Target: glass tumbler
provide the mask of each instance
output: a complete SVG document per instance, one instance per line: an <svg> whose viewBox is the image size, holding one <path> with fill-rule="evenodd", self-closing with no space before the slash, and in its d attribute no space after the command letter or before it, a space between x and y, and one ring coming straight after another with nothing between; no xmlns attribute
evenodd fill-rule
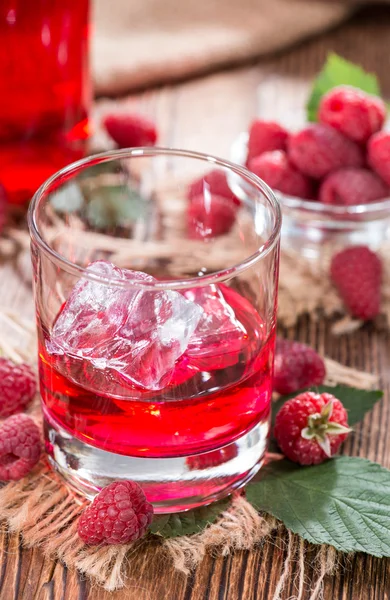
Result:
<svg viewBox="0 0 390 600"><path fill-rule="evenodd" d="M206 155L186 151L158 148L138 148L105 153L74 163L50 178L35 194L29 213L39 344L39 368L46 450L52 464L75 489L89 497L114 480L131 479L139 482L158 513L180 511L211 502L245 484L261 467L267 444L271 400L281 216L279 206L270 188L244 168ZM219 181L218 195L209 189L211 179Z"/></svg>
<svg viewBox="0 0 390 600"><path fill-rule="evenodd" d="M12 204L21 204L30 200L37 188L51 175L61 168L83 156L88 135L88 112L90 100L90 87L88 67L89 10L89 0L0 0L0 95L1 99L0 122L0 182Z"/></svg>

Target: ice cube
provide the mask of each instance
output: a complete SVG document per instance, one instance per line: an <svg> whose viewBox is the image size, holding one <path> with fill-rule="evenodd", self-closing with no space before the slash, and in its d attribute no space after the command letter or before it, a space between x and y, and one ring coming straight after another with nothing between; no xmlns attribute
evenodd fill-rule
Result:
<svg viewBox="0 0 390 600"><path fill-rule="evenodd" d="M105 372L111 381L113 375L124 384L134 384L148 390L160 390L168 384L173 372L176 360L185 352L190 338L197 326L203 310L194 302L175 291L157 291L144 288L122 288L108 285L83 277L78 281L55 322L47 348L50 353L86 361L96 369ZM144 273L121 269L106 261L97 261L88 265L87 272L125 282L154 282L154 278Z"/></svg>
<svg viewBox="0 0 390 600"><path fill-rule="evenodd" d="M209 371L229 367L239 362L239 354L244 351L250 342L252 333L247 331L247 324L255 319L257 323L261 323L258 314L249 302L239 294L224 284L216 285L212 284L204 287L190 289L185 291L186 298L202 307L203 313L196 329L189 342L185 355L190 358L190 363L200 369Z"/></svg>

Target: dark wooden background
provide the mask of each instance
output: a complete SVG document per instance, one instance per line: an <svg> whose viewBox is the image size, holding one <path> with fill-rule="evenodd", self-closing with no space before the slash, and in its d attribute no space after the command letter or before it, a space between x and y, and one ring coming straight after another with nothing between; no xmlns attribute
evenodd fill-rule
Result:
<svg viewBox="0 0 390 600"><path fill-rule="evenodd" d="M244 66L175 85L144 92L117 101L147 112L158 121L162 144L209 152L224 157L229 156L229 147L239 132L245 129L253 116L259 114L281 120L288 125L298 124L304 120L303 109L311 79L320 68L328 52L332 50L378 73L384 95L390 98L390 8L378 7L363 10L349 22L332 31L276 56L255 61ZM89 583L57 562L45 559L39 549L25 549L20 537L10 534L4 525L0 531L0 600L271 600L285 557L285 549L270 543L250 552L238 552L227 558L206 557L193 575L188 578L174 571L158 550L141 555L133 565L126 589L111 594ZM303 317L294 332L297 339L313 344L323 353L347 365L377 373L386 392L384 399L350 438L345 449L345 453L371 458L390 468L390 418L389 395L390 337L388 331L376 332L368 326L359 332L338 338L331 337L327 321L315 323ZM357 554L334 576L326 578L324 598L328 600L387 600L390 596L390 561ZM6 263L0 267L0 303L32 314L31 290L19 277L13 263ZM292 597L296 592L294 581L296 570L293 566L283 600ZM310 599L311 568L309 556L304 599ZM96 118L114 101L100 100L96 107Z"/></svg>

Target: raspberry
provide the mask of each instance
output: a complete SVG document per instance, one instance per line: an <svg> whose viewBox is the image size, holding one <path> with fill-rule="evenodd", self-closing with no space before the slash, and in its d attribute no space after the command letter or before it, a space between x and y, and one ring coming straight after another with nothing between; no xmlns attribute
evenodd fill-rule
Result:
<svg viewBox="0 0 390 600"><path fill-rule="evenodd" d="M155 124L150 120L142 115L136 114L109 114L103 119L103 124L109 134L120 148L146 146L154 145L157 140L157 132Z"/></svg>
<svg viewBox="0 0 390 600"><path fill-rule="evenodd" d="M323 182L319 190L319 200L326 204L345 206L364 204L385 198L388 193L388 188L384 183L377 175L366 169L348 168L344 168L333 172L328 175Z"/></svg>
<svg viewBox="0 0 390 600"><path fill-rule="evenodd" d="M383 131L372 136L368 142L368 161L370 165L386 183L390 186L390 133Z"/></svg>
<svg viewBox="0 0 390 600"><path fill-rule="evenodd" d="M193 198L188 208L188 231L190 239L205 239L226 233L231 229L236 217L236 206L227 199L216 195L211 195L208 199L201 195Z"/></svg>
<svg viewBox="0 0 390 600"><path fill-rule="evenodd" d="M361 167L364 161L361 149L353 142L331 127L327 125L319 123L315 123L307 127L296 134L290 136L288 146L288 154L291 161L300 171L308 176L318 179L322 178L332 171L342 167Z"/></svg>
<svg viewBox="0 0 390 600"><path fill-rule="evenodd" d="M346 306L351 314L359 319L368 320L373 318L380 312L380 305L382 270L382 265L379 257L366 246L352 246L341 251L334 256L331 263L331 277L339 292Z"/></svg>
<svg viewBox="0 0 390 600"><path fill-rule="evenodd" d="M274 150L276 151L266 152L250 161L249 166L250 170L265 181L270 187L288 195L306 199L312 197L312 188L310 180L296 169L289 161L285 152L280 150Z"/></svg>
<svg viewBox="0 0 390 600"><path fill-rule="evenodd" d="M28 474L38 461L40 456L41 450L40 433L38 427L31 418L23 414L15 414L4 421L0 428L0 480L4 481L19 480Z"/></svg>
<svg viewBox="0 0 390 600"><path fill-rule="evenodd" d="M365 143L372 134L380 130L384 122L386 114L386 110L385 103L379 98L368 94L356 88L348 86L342 86L331 89L328 93L323 96L319 108L319 121L329 125L338 130L353 141L361 143Z"/></svg>
<svg viewBox="0 0 390 600"><path fill-rule="evenodd" d="M310 386L322 384L326 373L324 362L320 356L310 347L302 343L278 338L276 343L274 369L274 390L281 394L289 394Z"/></svg>
<svg viewBox="0 0 390 600"><path fill-rule="evenodd" d="M85 543L91 545L106 544L125 544L138 539L144 535L153 518L153 507L147 500L141 487L135 481L117 481L110 484L101 491L81 515L78 522L78 534Z"/></svg>
<svg viewBox="0 0 390 600"><path fill-rule="evenodd" d="M232 460L236 457L238 452L236 443L211 452L192 456L186 458L187 467L191 470L201 470L214 467Z"/></svg>
<svg viewBox="0 0 390 600"><path fill-rule="evenodd" d="M286 402L276 416L274 431L274 435L281 450L287 458L302 465L319 464L336 453L349 432L347 412L340 401L332 395L327 393L319 394L311 392L305 392Z"/></svg>
<svg viewBox="0 0 390 600"><path fill-rule="evenodd" d="M0 357L0 418L7 417L12 414L23 411L33 398L36 392L36 383L34 374L31 368L26 364L17 365L4 357Z"/></svg>
<svg viewBox="0 0 390 600"><path fill-rule="evenodd" d="M255 120L251 125L249 131L247 165L254 158L265 152L276 150L285 150L286 148L289 134L285 129L275 122L271 122L259 120Z"/></svg>
<svg viewBox="0 0 390 600"><path fill-rule="evenodd" d="M195 196L205 195L205 192L229 199L236 205L240 205L240 200L234 195L227 182L226 175L221 169L215 169L206 174L205 176L195 181L189 186L187 195L189 200L192 200Z"/></svg>

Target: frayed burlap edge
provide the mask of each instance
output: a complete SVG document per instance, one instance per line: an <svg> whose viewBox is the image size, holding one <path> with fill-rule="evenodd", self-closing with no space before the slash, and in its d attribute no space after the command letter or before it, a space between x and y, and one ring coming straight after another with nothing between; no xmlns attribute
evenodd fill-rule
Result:
<svg viewBox="0 0 390 600"><path fill-rule="evenodd" d="M77 520L87 503L72 494L45 465L41 465L35 471L21 481L9 484L0 490L0 517L7 522L10 531L22 534L24 544L28 547L40 547L46 557L59 559L68 567L77 569L109 591L118 590L126 585L127 576L131 574L131 557L143 543L106 547L87 547L77 535ZM302 598L305 580L305 553L311 546L290 531L286 532L282 524L269 515L260 514L241 496L236 495L229 507L214 524L209 525L199 534L166 540L162 542L166 555L171 558L174 568L187 575L200 564L206 553L211 551L226 556L237 550L250 550L259 543L270 542L271 533L280 532L276 543L283 546L287 534L287 547L282 571L273 598L278 600L281 596L294 562L298 562L298 575L296 585L298 592L297 599ZM311 598L316 600L321 589L324 577L335 569L338 561L337 552L330 546L317 546L315 550L315 573Z"/></svg>
<svg viewBox="0 0 390 600"><path fill-rule="evenodd" d="M186 536L165 541L166 552L172 557L175 568L187 574L199 565L207 552L218 552L221 556L226 556L237 550L249 550L261 543L275 543L279 546L286 546L282 570L272 600L279 600L288 582L294 563L298 565L295 587L298 593L293 597L297 600L302 600L306 581L306 554L309 549L314 552L314 574L311 590L310 600L316 600L321 592L324 578L335 570L341 560L338 552L332 547L323 545L314 547L307 543L300 537L285 529L283 525L271 516L266 514L259 514L246 500L243 496L235 496L229 509L223 513L218 521L205 529L202 533L192 536ZM273 541L271 535L277 533L277 540Z"/></svg>
<svg viewBox="0 0 390 600"><path fill-rule="evenodd" d="M41 463L32 473L21 481L10 483L0 490L0 518L6 521L11 532L22 533L23 543L29 547L40 547L45 556L59 559L66 565L77 569L90 577L110 591L124 587L124 568L125 558L131 546L87 547L79 538L77 532L77 519L88 503L86 500L77 498L59 481L54 473Z"/></svg>
<svg viewBox="0 0 390 600"><path fill-rule="evenodd" d="M222 556L226 556L237 550L249 550L261 543L274 543L279 546L286 546L282 572L273 596L273 600L278 600L285 587L294 562L298 562L298 575L296 583L297 595L293 597L297 599L302 598L305 579L305 555L308 550L314 551L314 570L315 574L311 598L318 598L324 577L335 569L339 562L340 557L334 548L326 545L314 546L307 543L299 536L288 530L278 520L267 514L259 514L243 496L235 496L228 510L223 513L218 521L205 529L202 533L192 536L186 536L165 541L165 547L168 553L172 557L175 568L187 574L200 564L206 553L216 551ZM277 534L277 539L271 540L273 534Z"/></svg>

